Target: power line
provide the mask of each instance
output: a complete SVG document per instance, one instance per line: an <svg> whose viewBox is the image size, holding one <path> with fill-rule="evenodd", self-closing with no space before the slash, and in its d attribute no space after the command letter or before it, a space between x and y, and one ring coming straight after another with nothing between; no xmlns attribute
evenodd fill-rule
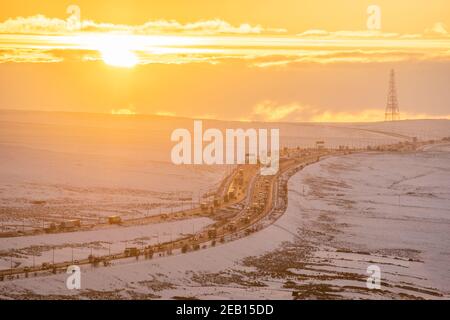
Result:
<svg viewBox="0 0 450 320"><path fill-rule="evenodd" d="M400 120L400 116L398 100L395 79L395 73L394 69L391 69L390 76L389 87L387 103L385 114L385 121L393 121Z"/></svg>

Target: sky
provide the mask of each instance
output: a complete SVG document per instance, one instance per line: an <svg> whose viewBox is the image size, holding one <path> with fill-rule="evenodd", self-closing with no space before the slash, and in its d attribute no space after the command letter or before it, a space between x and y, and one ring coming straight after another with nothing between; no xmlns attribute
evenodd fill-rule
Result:
<svg viewBox="0 0 450 320"><path fill-rule="evenodd" d="M401 119L432 118L450 118L450 2L443 0L390 1L384 0L280 0L276 1L232 0L226 1L194 0L190 1L172 0L161 1L115 0L103 1L18 0L0 3L0 109L48 110L126 114L149 114L247 121L378 121L384 119L390 69L395 68Z"/></svg>

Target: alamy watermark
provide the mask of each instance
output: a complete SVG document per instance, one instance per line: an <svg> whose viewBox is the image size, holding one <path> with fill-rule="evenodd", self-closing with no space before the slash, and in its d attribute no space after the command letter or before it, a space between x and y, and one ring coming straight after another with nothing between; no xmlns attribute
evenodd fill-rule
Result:
<svg viewBox="0 0 450 320"><path fill-rule="evenodd" d="M171 154L171 159L174 164L204 164L211 165L215 164L219 165L226 164L230 165L237 164L261 164L260 175L273 175L277 173L279 169L279 129L225 129L225 139L222 130L210 128L203 132L203 122L200 120L194 120L193 137L189 130L182 128L174 130L171 136L171 141L178 142L172 149Z"/></svg>
<svg viewBox="0 0 450 320"><path fill-rule="evenodd" d="M77 31L81 29L81 10L79 6L77 5L72 5L68 6L66 11L69 16L67 19L67 29L71 31Z"/></svg>
<svg viewBox="0 0 450 320"><path fill-rule="evenodd" d="M75 265L70 265L67 269L66 273L70 275L68 277L66 280L66 286L68 290L77 290L81 289L81 271L80 267Z"/></svg>
<svg viewBox="0 0 450 320"><path fill-rule="evenodd" d="M368 18L367 21L367 26L368 30L377 31L381 30L381 7L377 5L369 5L367 9Z"/></svg>
<svg viewBox="0 0 450 320"><path fill-rule="evenodd" d="M381 270L379 266L375 265L369 265L367 268L367 272L370 276L367 279L366 284L367 288L372 290L374 289L378 290L381 289Z"/></svg>

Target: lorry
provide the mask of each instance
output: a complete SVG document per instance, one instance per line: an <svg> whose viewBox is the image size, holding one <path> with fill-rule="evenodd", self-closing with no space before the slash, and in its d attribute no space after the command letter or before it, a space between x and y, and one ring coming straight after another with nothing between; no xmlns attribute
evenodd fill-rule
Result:
<svg viewBox="0 0 450 320"><path fill-rule="evenodd" d="M77 219L73 219L73 220L64 221L60 223L59 227L62 229L68 229L72 228L81 227L81 221Z"/></svg>
<svg viewBox="0 0 450 320"><path fill-rule="evenodd" d="M124 250L124 255L127 257L135 257L140 255L140 250L138 248L134 247L129 247Z"/></svg>
<svg viewBox="0 0 450 320"><path fill-rule="evenodd" d="M114 215L116 216L109 216L108 219L108 223L111 224L120 224L122 221L120 216Z"/></svg>
<svg viewBox="0 0 450 320"><path fill-rule="evenodd" d="M221 199L218 197L217 196L214 200L214 207L219 207L221 204Z"/></svg>
<svg viewBox="0 0 450 320"><path fill-rule="evenodd" d="M217 230L214 228L212 228L208 230L208 235L209 239L213 239L216 238L217 234Z"/></svg>
<svg viewBox="0 0 450 320"><path fill-rule="evenodd" d="M208 203L206 202L202 202L200 205L201 210L205 212L208 210Z"/></svg>

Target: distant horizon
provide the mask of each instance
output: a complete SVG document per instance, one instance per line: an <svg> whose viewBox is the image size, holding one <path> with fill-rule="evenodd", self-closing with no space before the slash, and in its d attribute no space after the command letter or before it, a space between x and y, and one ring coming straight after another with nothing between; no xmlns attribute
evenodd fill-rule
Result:
<svg viewBox="0 0 450 320"><path fill-rule="evenodd" d="M141 116L146 117L156 117L172 119L189 120L197 120L210 121L227 122L250 123L269 123L292 124L355 124L362 123L360 124L379 123L391 123L407 121L441 121L443 120L450 121L450 118L427 118L407 119L403 119L392 121L379 120L367 121L334 121L336 122L329 121L325 122L321 121L270 121L250 120L228 119L219 119L195 117L171 115L169 114L165 114L137 113L139 112L131 113L124 113L79 111L57 110L44 110L22 109L0 109L0 112L16 112L39 113L53 113L76 114L107 115L117 117L137 117Z"/></svg>

